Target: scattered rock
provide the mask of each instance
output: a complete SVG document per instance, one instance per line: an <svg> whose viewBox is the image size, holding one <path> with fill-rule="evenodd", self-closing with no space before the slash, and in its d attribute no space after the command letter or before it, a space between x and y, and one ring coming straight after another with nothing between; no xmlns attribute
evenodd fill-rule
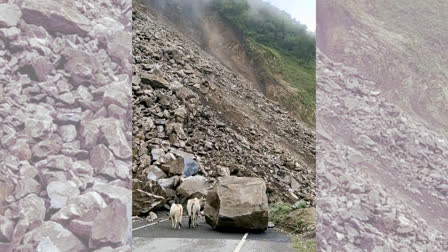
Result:
<svg viewBox="0 0 448 252"><path fill-rule="evenodd" d="M23 19L28 23L42 26L49 31L53 31L68 34L74 34L85 35L90 29L90 21L76 10L60 2L52 0L46 2L45 6L42 6L39 1L33 0L24 0L22 4Z"/></svg>
<svg viewBox="0 0 448 252"><path fill-rule="evenodd" d="M180 182L180 177L178 176L175 176L164 179L160 179L157 181L160 186L165 189L175 189L178 185Z"/></svg>
<svg viewBox="0 0 448 252"><path fill-rule="evenodd" d="M44 220L46 212L46 208L45 205L44 200L39 197L35 194L30 194L25 197L19 201L18 205L19 215L29 223L33 223L35 221L39 222Z"/></svg>
<svg viewBox="0 0 448 252"><path fill-rule="evenodd" d="M189 158L185 158L184 161L184 163L183 174L188 177L191 176L195 175L198 171L199 170L199 166L197 162Z"/></svg>
<svg viewBox="0 0 448 252"><path fill-rule="evenodd" d="M49 247L56 248L61 252L80 251L87 251L86 246L72 233L66 229L60 224L52 221L46 221L40 226L25 234L23 238L23 244L39 244L45 239L50 240L44 244L39 246L47 248Z"/></svg>
<svg viewBox="0 0 448 252"><path fill-rule="evenodd" d="M80 192L77 186L74 182L70 181L64 182L54 181L50 183L49 183L47 187L47 192L49 197L51 201L51 208L58 209L65 207L68 203L71 200L77 197L80 193Z"/></svg>
<svg viewBox="0 0 448 252"><path fill-rule="evenodd" d="M59 125L58 131L61 137L64 142L70 142L74 141L77 137L77 131L75 126L73 125L61 125L60 127Z"/></svg>
<svg viewBox="0 0 448 252"><path fill-rule="evenodd" d="M166 203L166 194L163 190L161 186L156 182L151 180L147 180L146 183L136 179L133 179L132 202L132 215L139 215L148 213L148 212L156 210L161 207Z"/></svg>
<svg viewBox="0 0 448 252"><path fill-rule="evenodd" d="M157 89L169 89L169 85L162 77L154 75L148 74L143 74L139 77L141 78L141 82L144 84L150 85L152 88Z"/></svg>
<svg viewBox="0 0 448 252"><path fill-rule="evenodd" d="M433 223L411 206L416 205L423 206L427 209L441 208L446 197L437 190L444 165L443 161L446 155L442 154L448 150L446 137L422 125L420 119L416 119L385 99L375 90L381 84L368 81L354 68L333 61L318 50L317 59L318 76L325 84L318 87L318 102L317 113L323 119L316 132L324 137L318 138L318 150L321 162L316 164L320 179L317 188L321 196L318 200L318 225L321 233L326 234L317 241L319 247L325 247L331 250L339 250L344 246L343 250L358 251L384 251L393 250L414 251L439 250L447 245L445 237ZM306 228L306 209L294 210L294 215L301 220L300 225ZM423 142L428 146L438 146L431 151L421 147ZM442 224L444 218L434 212L438 217L439 228ZM403 204L403 193L408 200ZM309 220L313 219L315 214L310 214ZM428 232L434 237L429 239ZM351 27L358 32L356 26Z"/></svg>
<svg viewBox="0 0 448 252"><path fill-rule="evenodd" d="M167 176L164 171L163 171L159 168L157 166L151 165L146 170L147 174L147 178L150 179L155 180L153 181L158 181L159 179L166 178Z"/></svg>
<svg viewBox="0 0 448 252"><path fill-rule="evenodd" d="M62 224L69 220L76 219L82 217L88 213L90 215L94 215L94 213L98 213L101 209L106 207L107 205L103 198L96 192L87 192L87 193L80 195L72 200L65 206L62 208L51 217L51 220L58 222ZM70 230L76 234L81 234L73 230Z"/></svg>
<svg viewBox="0 0 448 252"><path fill-rule="evenodd" d="M158 217L154 212L149 212L149 213L146 219L146 222L150 222L150 223L156 220Z"/></svg>
<svg viewBox="0 0 448 252"><path fill-rule="evenodd" d="M182 157L178 157L178 158L170 162L170 163L168 166L167 172L169 176L177 175L181 175L184 173L184 169L185 165L184 164L184 160Z"/></svg>
<svg viewBox="0 0 448 252"><path fill-rule="evenodd" d="M10 3L1 3L0 6L0 27L7 27L16 26L20 19L22 15L22 13L20 9L17 5Z"/></svg>
<svg viewBox="0 0 448 252"><path fill-rule="evenodd" d="M156 161L157 160L166 153L162 150L164 149L160 149L158 148L156 149L152 149L151 151L152 159Z"/></svg>
<svg viewBox="0 0 448 252"><path fill-rule="evenodd" d="M26 178L22 180L19 180L15 188L15 197L16 199L20 199L29 194L33 193L37 195L39 194L41 189L41 185L34 179L30 178Z"/></svg>
<svg viewBox="0 0 448 252"><path fill-rule="evenodd" d="M131 47L132 43L131 38L132 36L128 32L123 30L120 30L114 34L111 40L108 44L108 48L107 49L110 56L117 58L119 63L122 60L127 60L130 58L131 52Z"/></svg>
<svg viewBox="0 0 448 252"><path fill-rule="evenodd" d="M97 146L93 147L91 151L90 152L90 163L94 168L95 166L95 171L96 173L100 173L102 169L112 162L113 158L113 154L112 153L105 145L101 144L97 145Z"/></svg>
<svg viewBox="0 0 448 252"><path fill-rule="evenodd" d="M113 247L117 247L121 244L125 244L128 237L129 228L131 224L128 218L127 207L122 202L118 200L114 200L107 207L102 209L95 219L93 223L91 234L89 242L89 248L96 248L109 246ZM109 232L111 227L113 227L114 232ZM104 225L104 223L108 223L108 225Z"/></svg>
<svg viewBox="0 0 448 252"><path fill-rule="evenodd" d="M206 196L208 191L209 185L207 180L204 176L196 175L198 176L193 176L185 178L184 180L179 186L176 190L176 194L180 196L188 198L192 198L196 197L199 198L202 196Z"/></svg>
<svg viewBox="0 0 448 252"><path fill-rule="evenodd" d="M230 169L226 167L220 166L216 166L216 175L222 177L230 176Z"/></svg>
<svg viewBox="0 0 448 252"><path fill-rule="evenodd" d="M14 229L15 223L11 220L6 217L2 216L0 216L0 242L6 242L11 241L12 236Z"/></svg>

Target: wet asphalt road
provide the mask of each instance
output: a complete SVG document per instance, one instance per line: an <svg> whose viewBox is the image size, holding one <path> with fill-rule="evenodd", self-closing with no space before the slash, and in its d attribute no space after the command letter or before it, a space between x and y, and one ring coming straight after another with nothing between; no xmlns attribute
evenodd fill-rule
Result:
<svg viewBox="0 0 448 252"><path fill-rule="evenodd" d="M204 251L211 252L271 252L277 251L286 252L294 252L289 235L270 229L263 233L257 234L248 233L245 240L243 242L244 233L226 233L214 231L209 225L205 223L205 219L201 217L199 227L188 229L188 218L184 216L182 222L183 227L179 230L171 230L171 224L165 212L159 212L157 221L154 223L148 223L143 220L138 220L133 222L133 251L142 252L152 251L153 252L191 252L200 252Z"/></svg>

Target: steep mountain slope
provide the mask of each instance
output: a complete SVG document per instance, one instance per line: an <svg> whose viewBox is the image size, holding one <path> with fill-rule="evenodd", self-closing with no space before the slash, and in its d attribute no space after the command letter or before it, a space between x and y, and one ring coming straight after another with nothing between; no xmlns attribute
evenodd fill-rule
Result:
<svg viewBox="0 0 448 252"><path fill-rule="evenodd" d="M448 125L448 81L448 71L446 67L448 63L448 52L446 48L448 37L448 27L445 22L448 14L448 2L435 0L423 1L378 1L364 0L360 1L346 0L321 0L317 6L318 26L317 32L318 40L318 47L329 57L348 66L356 67L364 76L378 83L388 101L398 105L403 110L419 118L425 123L445 133Z"/></svg>
<svg viewBox="0 0 448 252"><path fill-rule="evenodd" d="M235 72L250 80L256 88L269 98L277 101L293 115L310 125L315 126L315 41L314 34L306 33L306 27L301 26L284 13L269 5L259 0L233 0L217 1L195 0L184 1L174 0L170 1L152 0L144 1L173 22L177 28L211 54L223 64Z"/></svg>
<svg viewBox="0 0 448 252"><path fill-rule="evenodd" d="M318 244L319 251L448 251L448 246L448 202L448 173L445 162L448 158L447 117L447 91L446 52L443 48L447 29L445 22L448 5L442 1L381 1L321 0L317 6L317 35L318 47L322 52L318 53L317 126L319 162L317 166L318 182L318 233L325 234Z"/></svg>
<svg viewBox="0 0 448 252"><path fill-rule="evenodd" d="M193 171L205 177L208 183L213 183L217 177L230 174L238 176L254 176L263 178L267 182L269 202L281 200L293 203L299 200L303 200L314 206L315 166L315 132L303 123L292 117L276 103L267 99L253 87L253 83L238 76L177 30L154 10L145 6L139 1L133 1L133 53L134 57L133 74L133 173L135 189L149 178L157 180L159 184L168 185L161 190L155 185L148 189L156 191L163 197L163 202L173 199L186 200L175 191L184 180L176 170L178 166L176 160L190 160Z"/></svg>
<svg viewBox="0 0 448 252"><path fill-rule="evenodd" d="M317 115L319 124L317 128L318 140L317 188L318 194L318 233L323 235L318 240L318 251L444 251L448 248L447 221L448 172L445 168L448 157L448 138L425 126L397 106L387 102L379 88L382 85L368 80L355 69L333 61L319 51L317 63L318 79L317 102L318 106Z"/></svg>

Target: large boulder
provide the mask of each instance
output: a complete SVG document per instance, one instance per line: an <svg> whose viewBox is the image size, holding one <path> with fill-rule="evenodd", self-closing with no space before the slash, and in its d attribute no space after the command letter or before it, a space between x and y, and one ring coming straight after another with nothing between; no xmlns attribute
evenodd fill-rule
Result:
<svg viewBox="0 0 448 252"><path fill-rule="evenodd" d="M127 209L126 205L122 202L118 200L114 200L105 208L103 208L95 218L92 226L90 239L89 242L89 248L97 248L107 246L117 247L121 244L125 244L128 237L129 226L130 224L127 215ZM113 228L113 232L110 232L111 228Z"/></svg>
<svg viewBox="0 0 448 252"><path fill-rule="evenodd" d="M31 178L24 178L26 179L19 180L16 186L15 191L15 197L16 199L20 199L27 195L32 193L39 194L41 189L41 185L35 180Z"/></svg>
<svg viewBox="0 0 448 252"><path fill-rule="evenodd" d="M164 171L157 167L158 166L150 165L149 167L143 170L143 174L147 177L147 179L156 181L160 179L166 178L167 176Z"/></svg>
<svg viewBox="0 0 448 252"><path fill-rule="evenodd" d="M46 1L43 6L40 1L34 0L24 0L22 3L23 18L27 23L42 26L49 31L59 32L66 34L76 34L85 35L90 29L90 20L78 12L74 8L62 1L50 0Z"/></svg>
<svg viewBox="0 0 448 252"><path fill-rule="evenodd" d="M170 84L166 81L165 82L164 78L158 75L157 75L145 73L141 74L141 82L144 84L150 85L152 88L157 89L168 89L170 88Z"/></svg>
<svg viewBox="0 0 448 252"><path fill-rule="evenodd" d="M176 188L179 184L181 180L182 179L178 176L172 176L172 177L160 179L157 181L160 186L164 189L166 190L169 189L176 189Z"/></svg>
<svg viewBox="0 0 448 252"><path fill-rule="evenodd" d="M50 198L50 202L51 208L56 209L60 209L64 207L73 199L79 196L80 192L78 188L74 182L70 181L62 182L58 181L54 181L50 183L49 183L47 187L48 198L49 197Z"/></svg>
<svg viewBox="0 0 448 252"><path fill-rule="evenodd" d="M46 221L40 226L27 233L23 238L22 242L25 244L38 244L44 239L48 239L51 246L47 245L41 245L40 244L41 248L46 248L51 247L55 249L50 251L70 252L68 251L88 251L85 245L72 233L68 230L64 228L61 224L51 221ZM49 251L51 250L39 250L42 251Z"/></svg>
<svg viewBox="0 0 448 252"><path fill-rule="evenodd" d="M33 193L28 195L20 200L17 206L17 208L22 219L26 220L26 222L31 223L35 222L38 223L44 220L45 219L46 209L44 200L35 194Z"/></svg>
<svg viewBox="0 0 448 252"><path fill-rule="evenodd" d="M161 166L164 171L165 172L169 175L171 176L176 175L184 175L187 177L195 175L198 172L199 168L199 164L195 161L192 159L188 157L177 157L177 158L173 160L167 164Z"/></svg>
<svg viewBox="0 0 448 252"><path fill-rule="evenodd" d="M98 212L102 209L106 207L107 205L103 198L102 198L100 194L94 191L90 191L79 196L70 201L67 205L53 215L52 214L51 220L62 224L66 221L79 218L86 215L88 212L90 216L95 217ZM70 230L70 227L69 230L76 234L78 233L73 230Z"/></svg>
<svg viewBox="0 0 448 252"><path fill-rule="evenodd" d="M172 161L171 161L169 165L162 166L162 169L166 169L164 171L169 175L171 176L176 175L182 175L184 171L184 160L182 157L178 157L178 158Z"/></svg>
<svg viewBox="0 0 448 252"><path fill-rule="evenodd" d="M207 203L205 207L205 211L206 222L215 229L227 231L249 231L256 232L267 230L269 212L267 195L265 182L260 178L227 176L219 178L215 186L209 192L207 196Z"/></svg>
<svg viewBox="0 0 448 252"><path fill-rule="evenodd" d="M7 242L11 240L15 224L15 222L11 220L6 217L0 215L0 242Z"/></svg>
<svg viewBox="0 0 448 252"><path fill-rule="evenodd" d="M191 176L195 175L198 171L199 170L199 166L197 162L192 159L188 158L184 158L184 165L183 174L188 177Z"/></svg>
<svg viewBox="0 0 448 252"><path fill-rule="evenodd" d="M22 14L21 10L20 9L17 5L10 3L3 3L1 4L0 5L0 27L7 27L16 26L18 23Z"/></svg>
<svg viewBox="0 0 448 252"><path fill-rule="evenodd" d="M144 176L142 180L137 178L133 179L132 190L132 215L137 215L146 214L152 211L156 210L161 207L166 203L166 193L162 188L157 182L152 180L147 180Z"/></svg>
<svg viewBox="0 0 448 252"><path fill-rule="evenodd" d="M14 186L11 180L8 180L4 181L0 180L0 206L2 206L5 202L7 198L14 190Z"/></svg>
<svg viewBox="0 0 448 252"><path fill-rule="evenodd" d="M198 175L199 176L192 176L185 179L179 186L176 190L176 194L181 197L191 198L196 197L206 196L208 191L209 185L206 178Z"/></svg>

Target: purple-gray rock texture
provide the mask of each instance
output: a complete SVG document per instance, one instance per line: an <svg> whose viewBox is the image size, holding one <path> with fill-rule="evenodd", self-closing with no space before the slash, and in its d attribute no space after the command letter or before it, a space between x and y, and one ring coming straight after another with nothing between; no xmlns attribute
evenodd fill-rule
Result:
<svg viewBox="0 0 448 252"><path fill-rule="evenodd" d="M441 49L445 46L448 28L444 23L447 4L436 1L380 1L359 1L319 0L317 4L317 140L317 251L448 251L448 171L445 164L448 159L448 140L446 128L446 89L447 85L446 68L439 67L446 64L446 50Z"/></svg>
<svg viewBox="0 0 448 252"><path fill-rule="evenodd" d="M89 0L65 1L9 0L0 2L0 251L35 251L131 251L131 155L131 26L132 4L130 0Z"/></svg>

